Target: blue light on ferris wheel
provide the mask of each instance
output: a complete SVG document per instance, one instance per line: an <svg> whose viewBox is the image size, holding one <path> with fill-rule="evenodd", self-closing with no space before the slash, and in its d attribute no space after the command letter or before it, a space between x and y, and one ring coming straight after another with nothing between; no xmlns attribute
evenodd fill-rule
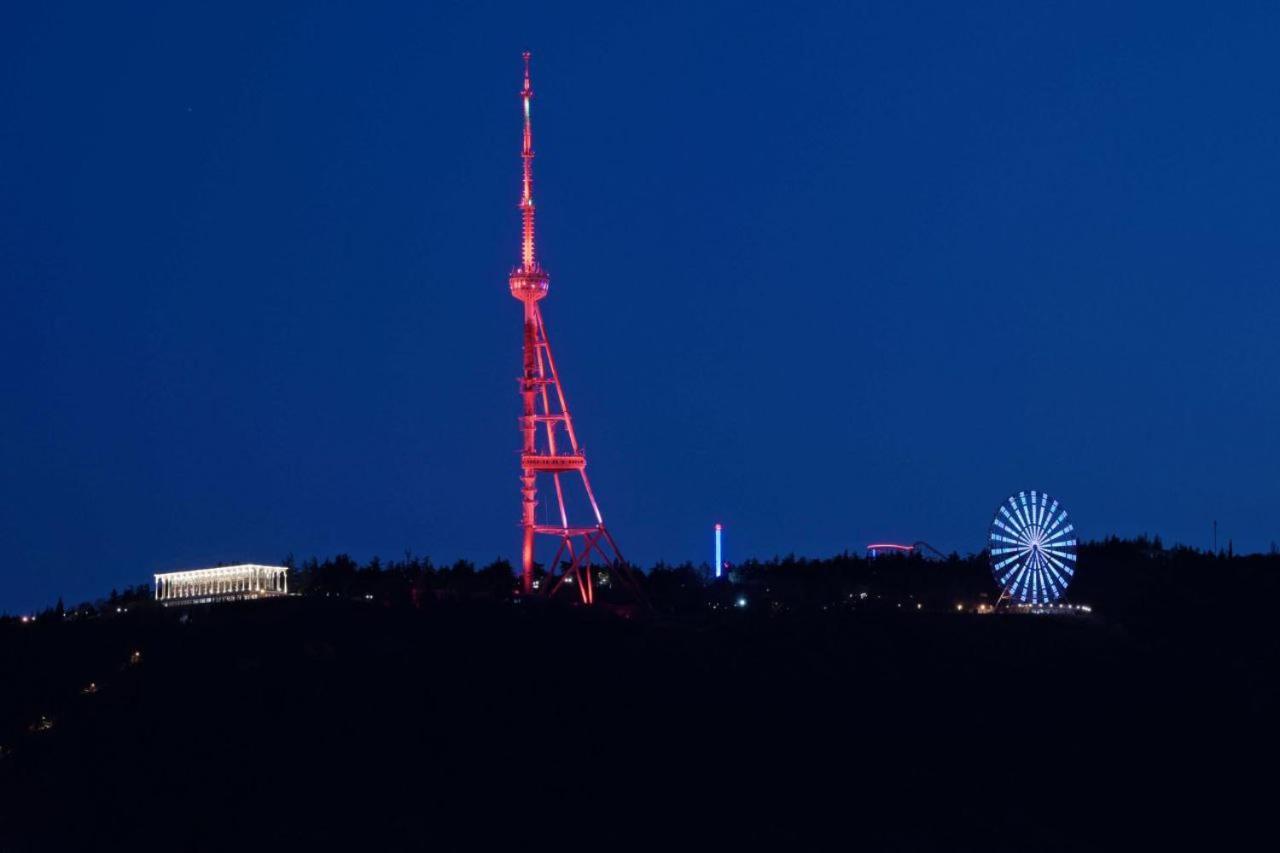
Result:
<svg viewBox="0 0 1280 853"><path fill-rule="evenodd" d="M1004 595L1017 602L1035 605L1050 603L1062 597L1073 577L1077 556L1077 540L1066 510L1054 499L1045 493L1032 490L1011 496L999 506L992 522L989 540L989 555L992 572Z"/></svg>

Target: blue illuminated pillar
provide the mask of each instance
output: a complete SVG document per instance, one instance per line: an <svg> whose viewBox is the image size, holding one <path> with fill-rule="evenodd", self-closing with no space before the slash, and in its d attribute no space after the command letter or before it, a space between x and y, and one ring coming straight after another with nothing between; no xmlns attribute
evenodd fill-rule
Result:
<svg viewBox="0 0 1280 853"><path fill-rule="evenodd" d="M722 524L716 522L715 527L715 578L719 579L722 575L723 564L722 557Z"/></svg>

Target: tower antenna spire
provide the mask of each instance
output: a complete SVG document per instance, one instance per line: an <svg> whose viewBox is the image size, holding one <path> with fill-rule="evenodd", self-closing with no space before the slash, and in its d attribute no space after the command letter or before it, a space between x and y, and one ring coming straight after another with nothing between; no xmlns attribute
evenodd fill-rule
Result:
<svg viewBox="0 0 1280 853"><path fill-rule="evenodd" d="M524 51L522 55L524 63L524 78L521 93L524 120L522 154L523 170L522 193L520 204L522 215L522 267L527 272L536 271L535 243L534 204L532 194L532 163L534 154L532 143L531 108L532 91L530 69L531 51Z"/></svg>

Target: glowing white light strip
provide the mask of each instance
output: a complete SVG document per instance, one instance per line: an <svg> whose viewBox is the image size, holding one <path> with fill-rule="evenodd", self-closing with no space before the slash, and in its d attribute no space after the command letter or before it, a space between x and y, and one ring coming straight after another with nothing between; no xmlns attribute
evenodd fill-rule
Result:
<svg viewBox="0 0 1280 853"><path fill-rule="evenodd" d="M154 574L157 600L184 599L204 599L213 597L233 595L283 595L288 593L288 567L253 564L238 565Z"/></svg>

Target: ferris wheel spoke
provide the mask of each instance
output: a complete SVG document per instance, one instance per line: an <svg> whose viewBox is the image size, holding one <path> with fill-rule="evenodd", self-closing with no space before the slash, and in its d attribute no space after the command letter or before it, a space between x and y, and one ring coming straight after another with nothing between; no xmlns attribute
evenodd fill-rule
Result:
<svg viewBox="0 0 1280 853"><path fill-rule="evenodd" d="M1010 496L1009 505L1012 511L1002 508L1002 511L1006 518L1016 531L1021 532L1025 525L1019 513L1015 498Z"/></svg>
<svg viewBox="0 0 1280 853"><path fill-rule="evenodd" d="M1027 507L1026 492L1019 492L1019 504L1015 506L1024 529L1031 527L1029 514Z"/></svg>
<svg viewBox="0 0 1280 853"><path fill-rule="evenodd" d="M1011 578L1015 577L1025 565L1020 559L1020 556L1006 562L1006 564L1012 563L1012 566L999 578L999 582L1002 587L1008 587Z"/></svg>
<svg viewBox="0 0 1280 853"><path fill-rule="evenodd" d="M1006 558L998 563L993 567L995 571L999 571L1009 564L1016 562L1021 558L1021 553Z"/></svg>
<svg viewBox="0 0 1280 853"><path fill-rule="evenodd" d="M1074 570L1064 563L1060 561L1052 555L1046 555L1051 563L1064 572L1069 577L1074 575Z"/></svg>
<svg viewBox="0 0 1280 853"><path fill-rule="evenodd" d="M997 581L1003 591L1008 592L1011 586L1011 579L1017 570L1017 566L1007 572L1002 576L998 577Z"/></svg>
<svg viewBox="0 0 1280 853"><path fill-rule="evenodd" d="M1018 530L1014 530L998 518L992 524L992 530L991 535L996 535L996 530L1003 530L1013 538L1018 538Z"/></svg>
<svg viewBox="0 0 1280 853"><path fill-rule="evenodd" d="M1074 562L1076 559L1074 548L1075 544L1073 540L1067 543L1053 545L1048 547L1042 546L1042 550L1051 555Z"/></svg>
<svg viewBox="0 0 1280 853"><path fill-rule="evenodd" d="M1002 504L1000 508L1000 512L1010 524L1015 527L1019 526L1018 520L1013 513L1016 512L1016 504L1011 496L1008 502L1008 507ZM1014 512L1010 512L1011 508Z"/></svg>
<svg viewBox="0 0 1280 853"><path fill-rule="evenodd" d="M1051 600L1056 600L1061 594L1057 584L1061 583L1065 584L1049 562L1046 557L1042 555L1041 558L1042 569Z"/></svg>
<svg viewBox="0 0 1280 853"><path fill-rule="evenodd" d="M1048 597L1053 598L1057 598L1057 584L1052 573L1046 566L1042 566L1042 587Z"/></svg>
<svg viewBox="0 0 1280 853"><path fill-rule="evenodd" d="M1055 536L1064 535L1070 533L1074 528L1072 524L1067 519L1067 514L1064 512L1058 516L1053 525L1048 528L1046 532Z"/></svg>
<svg viewBox="0 0 1280 853"><path fill-rule="evenodd" d="M1074 526L1069 524L1050 537L1045 539L1042 544L1049 547L1053 547L1058 545L1065 544L1066 538L1069 538L1074 531Z"/></svg>
<svg viewBox="0 0 1280 853"><path fill-rule="evenodd" d="M1042 550L1049 554L1074 562L1076 558L1075 554L1064 549L1074 545L1074 542L1062 546L1046 547L1042 546Z"/></svg>
<svg viewBox="0 0 1280 853"><path fill-rule="evenodd" d="M1042 493L1043 525L1047 527L1056 512L1058 505L1057 501L1051 499L1049 495Z"/></svg>
<svg viewBox="0 0 1280 853"><path fill-rule="evenodd" d="M1047 526L1047 532L1052 532L1058 528L1067 517L1067 513L1065 510L1055 517L1054 515L1057 505L1055 501L1054 508L1050 510L1049 514L1046 520L1053 522Z"/></svg>
<svg viewBox="0 0 1280 853"><path fill-rule="evenodd" d="M1004 578L1000 578L1001 584L1009 583L1010 575L1015 574L1021 567L1021 562L1014 560L1010 560L1011 564L1008 571L1006 571Z"/></svg>
<svg viewBox="0 0 1280 853"><path fill-rule="evenodd" d="M1038 571L1039 581L1039 603L1043 603L1050 600L1050 591L1051 583L1044 567L1044 562L1042 558L1038 558L1039 567Z"/></svg>
<svg viewBox="0 0 1280 853"><path fill-rule="evenodd" d="M1013 577L1010 586L1011 594L1016 592L1023 580L1027 570L1026 562L1020 562L1011 573Z"/></svg>
<svg viewBox="0 0 1280 853"><path fill-rule="evenodd" d="M1008 524L1001 522L997 523L999 528L1015 538L1020 538L1022 534L1022 529L1018 527L1016 522Z"/></svg>
<svg viewBox="0 0 1280 853"><path fill-rule="evenodd" d="M1050 565L1058 576L1062 583L1064 590L1067 586L1074 573L1072 569L1063 564L1058 563L1051 561Z"/></svg>
<svg viewBox="0 0 1280 853"><path fill-rule="evenodd" d="M1057 571L1052 562L1046 561L1046 565L1049 571L1057 580L1065 591L1068 581Z"/></svg>
<svg viewBox="0 0 1280 853"><path fill-rule="evenodd" d="M1019 522L1005 507L1001 506L1000 511L1008 523L1002 522L997 518L995 522L1003 529L1015 536L1021 536L1021 526Z"/></svg>
<svg viewBox="0 0 1280 853"><path fill-rule="evenodd" d="M1021 539L1017 535L1015 531L1010 530L1003 525L999 525L999 530L1004 531L999 533L996 529L991 532L991 538L994 540L1000 540L1010 544L1021 544Z"/></svg>
<svg viewBox="0 0 1280 853"><path fill-rule="evenodd" d="M1008 594L1010 598L1015 598L1018 596L1019 584L1022 578L1022 572L1026 570L1023 568L1008 586Z"/></svg>

